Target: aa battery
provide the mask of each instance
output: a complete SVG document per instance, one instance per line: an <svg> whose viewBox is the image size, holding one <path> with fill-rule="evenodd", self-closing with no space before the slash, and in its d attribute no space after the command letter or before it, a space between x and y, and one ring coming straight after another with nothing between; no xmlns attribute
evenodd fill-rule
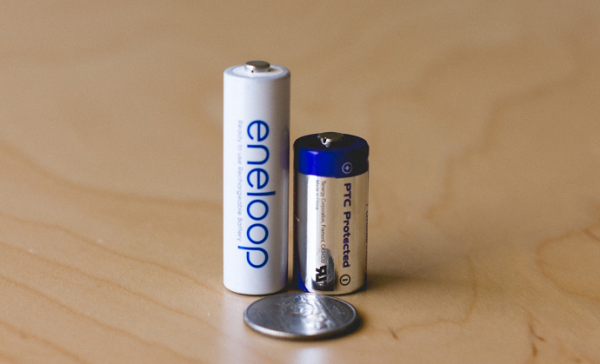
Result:
<svg viewBox="0 0 600 364"><path fill-rule="evenodd" d="M365 140L356 136L332 132L309 135L296 139L294 145L294 278L299 288L308 292L334 295L350 293L361 288L366 283L368 220L368 164L369 146Z"/></svg>
<svg viewBox="0 0 600 364"><path fill-rule="evenodd" d="M227 68L224 73L223 182L223 258L224 286L235 293L257 295L273 293L283 289L287 282L289 143L290 74L286 68L261 61L251 61L243 65Z"/></svg>

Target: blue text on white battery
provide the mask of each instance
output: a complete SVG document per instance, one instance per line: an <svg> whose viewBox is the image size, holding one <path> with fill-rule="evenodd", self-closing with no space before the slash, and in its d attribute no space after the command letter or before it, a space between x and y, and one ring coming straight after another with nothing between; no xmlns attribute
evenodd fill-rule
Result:
<svg viewBox="0 0 600 364"><path fill-rule="evenodd" d="M262 221L269 215L269 208L266 197L275 195L276 191L261 191L268 185L269 177L267 170L258 167L250 170L247 174L246 180L248 189L247 195L252 199L248 204L246 211L247 217L255 221ZM239 249L246 251L246 258L249 265L254 268L263 268L267 263L269 258L268 253L264 248L252 246L238 246ZM268 147L262 144L247 144L247 156L254 155L253 159L248 158L247 165L264 165L268 162L270 155ZM248 226L246 234L247 240L254 245L260 245L267 241L269 234L268 227L264 224L258 222ZM261 120L255 120L248 125L247 132L249 139L258 143L263 142L269 137L269 127L267 123ZM257 150L265 152L257 158L257 153L250 153Z"/></svg>

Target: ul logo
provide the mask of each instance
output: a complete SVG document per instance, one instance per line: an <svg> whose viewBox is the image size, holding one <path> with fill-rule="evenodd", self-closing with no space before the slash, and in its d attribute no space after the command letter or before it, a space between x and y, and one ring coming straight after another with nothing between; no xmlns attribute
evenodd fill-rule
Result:
<svg viewBox="0 0 600 364"><path fill-rule="evenodd" d="M316 282L325 282L327 277L327 266L321 266L321 267L316 269Z"/></svg>

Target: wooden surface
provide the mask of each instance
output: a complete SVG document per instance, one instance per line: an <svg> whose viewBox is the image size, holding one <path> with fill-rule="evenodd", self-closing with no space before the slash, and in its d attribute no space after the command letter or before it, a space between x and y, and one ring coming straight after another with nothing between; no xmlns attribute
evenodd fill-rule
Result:
<svg viewBox="0 0 600 364"><path fill-rule="evenodd" d="M279 363L600 363L600 24L600 5L594 1L460 1L377 2L311 1L283 2L118 1L86 2L2 1L0 12L0 363L189 363L210 362ZM222 71L253 58L287 66L292 72L292 139L310 133L332 130L360 135L372 144L368 289L343 298L356 306L363 318L363 326L350 336L322 342L284 342L263 337L244 327L242 310L257 298L233 294L222 287L221 224Z"/></svg>

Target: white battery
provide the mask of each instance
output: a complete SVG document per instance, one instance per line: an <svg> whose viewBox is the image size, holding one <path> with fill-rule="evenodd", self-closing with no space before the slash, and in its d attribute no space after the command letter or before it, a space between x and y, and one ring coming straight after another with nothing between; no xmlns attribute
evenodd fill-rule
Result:
<svg viewBox="0 0 600 364"><path fill-rule="evenodd" d="M287 282L288 235L289 126L290 100L290 72L286 68L261 61L251 61L243 65L227 68L224 73L223 180L223 267L225 287L236 293L254 295L270 294L285 289Z"/></svg>

